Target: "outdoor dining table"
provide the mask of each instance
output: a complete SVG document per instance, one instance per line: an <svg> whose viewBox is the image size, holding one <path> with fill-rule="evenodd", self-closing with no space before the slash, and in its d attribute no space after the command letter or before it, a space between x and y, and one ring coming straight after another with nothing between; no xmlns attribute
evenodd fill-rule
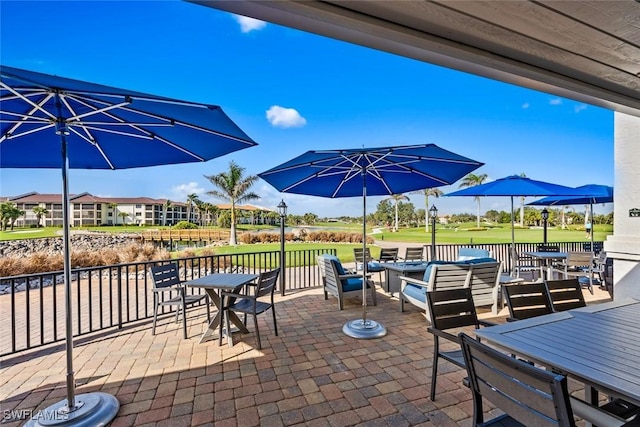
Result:
<svg viewBox="0 0 640 427"><path fill-rule="evenodd" d="M541 276L544 276L544 272L543 265L547 268L546 278L551 279L552 277L552 261L563 260L567 259L568 253L566 252L560 252L538 251L529 251L527 252L523 252L523 255L532 257L533 258L542 261L540 271L541 269Z"/></svg>
<svg viewBox="0 0 640 427"><path fill-rule="evenodd" d="M591 404L597 404L597 392L601 391L611 397L621 398L636 405L640 405L640 301L629 298L551 314L485 328L476 331L476 335L486 342L551 369L561 372L585 385L586 399Z"/></svg>
<svg viewBox="0 0 640 427"><path fill-rule="evenodd" d="M215 273L185 282L187 286L204 289L218 310L216 315L211 321L200 339L199 343L203 342L215 333L223 320L222 315L223 311L221 305L220 291L232 292L238 289L257 278L258 274L222 273ZM238 328L241 333L248 333L248 330L238 316L234 312L226 311L230 321ZM232 336L231 331L226 331L227 338L229 345L233 345Z"/></svg>

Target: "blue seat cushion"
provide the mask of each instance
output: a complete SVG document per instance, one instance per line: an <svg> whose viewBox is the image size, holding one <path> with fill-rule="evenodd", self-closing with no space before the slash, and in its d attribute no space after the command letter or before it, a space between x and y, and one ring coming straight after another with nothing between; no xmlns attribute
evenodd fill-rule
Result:
<svg viewBox="0 0 640 427"><path fill-rule="evenodd" d="M424 287L407 283L403 291L404 295L411 297L424 303L426 303L426 288Z"/></svg>
<svg viewBox="0 0 640 427"><path fill-rule="evenodd" d="M367 271L370 272L380 272L385 270L383 266L378 262L368 262L367 265Z"/></svg>
<svg viewBox="0 0 640 427"><path fill-rule="evenodd" d="M347 292L357 290L361 290L362 288L362 279L358 278L350 278L342 281L343 285L343 292Z"/></svg>
<svg viewBox="0 0 640 427"><path fill-rule="evenodd" d="M485 258L489 257L490 253L488 250L476 248L459 248L459 254L458 261L465 261L470 260L476 258Z"/></svg>
<svg viewBox="0 0 640 427"><path fill-rule="evenodd" d="M331 261L331 262L335 264L336 268L337 271L339 275L343 275L346 274L342 265L340 261L337 256L333 255L325 254L321 255L326 259Z"/></svg>

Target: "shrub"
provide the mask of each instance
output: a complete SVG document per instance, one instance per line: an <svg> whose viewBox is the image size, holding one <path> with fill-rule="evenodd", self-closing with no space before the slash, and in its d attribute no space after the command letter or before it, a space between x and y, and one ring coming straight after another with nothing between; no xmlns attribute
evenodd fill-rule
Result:
<svg viewBox="0 0 640 427"><path fill-rule="evenodd" d="M183 229L196 229L199 227L195 224L191 223L187 221L180 221L171 228L178 230Z"/></svg>

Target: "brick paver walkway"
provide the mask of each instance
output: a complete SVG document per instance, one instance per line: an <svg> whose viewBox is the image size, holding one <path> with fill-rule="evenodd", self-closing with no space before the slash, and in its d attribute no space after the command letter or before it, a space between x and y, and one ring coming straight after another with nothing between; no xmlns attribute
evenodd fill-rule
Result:
<svg viewBox="0 0 640 427"><path fill-rule="evenodd" d="M119 331L111 330L77 339L74 351L74 364L78 394L102 390L116 396L122 406L112 426L287 426L291 425L330 426L364 425L369 426L469 426L472 409L470 392L462 385L464 371L441 361L436 402L431 402L428 397L433 342L420 311L411 305L405 313L400 313L398 300L378 290L378 306L368 308L369 317L384 324L390 333L382 339L356 341L340 331L346 321L362 317L359 298L348 301L343 311L338 311L336 299L324 300L320 288L278 297L277 312L279 336L274 336L270 314L259 316L264 350L256 350L252 322L247 335L235 335L235 345L231 348L213 341L198 344L207 319L202 307L189 312L189 339L183 340L180 326L173 322L173 316L165 316L160 323L156 337L151 335L151 322L144 322ZM65 346L57 345L0 359L0 399L2 411L42 409L65 398ZM594 296L586 295L591 301L608 298L601 290ZM13 426L21 422L10 422L2 425Z"/></svg>

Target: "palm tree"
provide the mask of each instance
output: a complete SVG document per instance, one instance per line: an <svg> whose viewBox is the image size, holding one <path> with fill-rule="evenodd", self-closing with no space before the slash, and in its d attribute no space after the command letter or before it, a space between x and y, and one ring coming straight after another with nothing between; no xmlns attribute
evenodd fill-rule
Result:
<svg viewBox="0 0 640 427"><path fill-rule="evenodd" d="M461 188L466 187L471 187L480 185L486 180L487 174L476 175L471 173L464 177L459 187ZM478 205L477 210L477 228L480 228L480 197L475 195L474 200L476 200Z"/></svg>
<svg viewBox="0 0 640 427"><path fill-rule="evenodd" d="M172 206L172 204L171 200L167 199L163 205L163 209L164 213L163 218L163 226L166 226L168 213L168 209Z"/></svg>
<svg viewBox="0 0 640 427"><path fill-rule="evenodd" d="M37 206L32 209L32 210L35 215L36 215L37 222L37 226L39 229L42 216L46 216L49 212L47 209L41 206Z"/></svg>
<svg viewBox="0 0 640 427"><path fill-rule="evenodd" d="M524 208L525 196L520 196L520 200L521 204L520 209L520 227L523 228L524 226ZM526 178L526 174L524 172L519 175L521 176L519 177Z"/></svg>
<svg viewBox="0 0 640 427"><path fill-rule="evenodd" d="M119 211L118 216L122 218L122 223L124 227L125 223L126 218L130 216L129 213L125 212L120 212ZM117 226L117 223L116 224Z"/></svg>
<svg viewBox="0 0 640 427"><path fill-rule="evenodd" d="M426 189L415 191L410 194L417 194L425 196L425 232L428 233L429 231L429 196L433 196L438 198L444 194L440 189L436 188L426 188Z"/></svg>
<svg viewBox="0 0 640 427"><path fill-rule="evenodd" d="M394 200L395 202L395 216L394 231L398 232L398 205L399 201L404 200L409 200L409 198L403 194L395 194L383 200Z"/></svg>
<svg viewBox="0 0 640 427"><path fill-rule="evenodd" d="M199 201L198 197L196 193L192 193L192 194L187 195L186 206L187 204L187 221L190 222L192 221L191 213L192 211L192 207L195 203L197 199Z"/></svg>
<svg viewBox="0 0 640 427"><path fill-rule="evenodd" d="M239 166L233 161L230 161L228 172L222 172L216 175L204 176L218 189L207 192L207 194L219 199L225 200L229 200L231 207L231 222L230 245L237 245L236 232L236 224L235 207L236 203L242 203L251 200L259 199L258 195L249 191L250 187L258 180L257 176L253 175L245 177L243 176L245 169Z"/></svg>

